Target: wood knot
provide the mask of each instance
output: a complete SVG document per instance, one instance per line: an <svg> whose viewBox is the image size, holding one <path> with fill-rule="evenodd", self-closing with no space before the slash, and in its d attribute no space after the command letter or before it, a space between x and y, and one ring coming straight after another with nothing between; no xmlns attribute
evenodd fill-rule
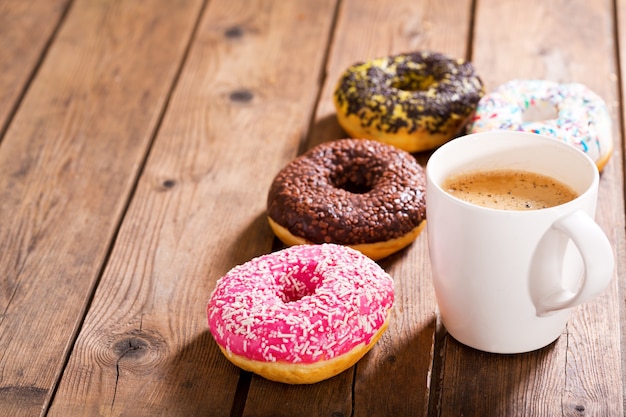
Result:
<svg viewBox="0 0 626 417"><path fill-rule="evenodd" d="M145 355L150 347L150 344L145 340L141 338L131 336L131 337L124 338L115 342L113 346L113 350L119 358L138 359Z"/></svg>
<svg viewBox="0 0 626 417"><path fill-rule="evenodd" d="M49 393L47 389L31 386L25 386L9 385L0 387L0 398L2 398L4 403L11 404L9 403L19 404L26 409L26 407L38 407L44 402Z"/></svg>
<svg viewBox="0 0 626 417"><path fill-rule="evenodd" d="M176 181L172 179L167 179L166 181L165 179L162 183L163 188L170 189L172 188L176 185Z"/></svg>
<svg viewBox="0 0 626 417"><path fill-rule="evenodd" d="M174 179L169 178L161 180L156 180L158 181L155 186L156 191L161 192L163 192L168 191L172 189L177 185L177 181Z"/></svg>
<svg viewBox="0 0 626 417"><path fill-rule="evenodd" d="M248 102L252 100L254 96L252 92L250 90L244 89L240 89L233 91L229 94L229 98L231 101L240 102Z"/></svg>
<svg viewBox="0 0 626 417"><path fill-rule="evenodd" d="M574 407L577 412L583 413L585 411L585 407L582 405L577 405Z"/></svg>
<svg viewBox="0 0 626 417"><path fill-rule="evenodd" d="M166 357L166 343L157 333L140 330L131 330L131 331L118 335L110 344L113 355L113 359L118 367L123 363L127 366L142 367L159 361Z"/></svg>
<svg viewBox="0 0 626 417"><path fill-rule="evenodd" d="M230 38L232 39L237 38L241 38L242 37L244 33L243 29L239 26L232 26L224 31L224 35L226 38Z"/></svg>

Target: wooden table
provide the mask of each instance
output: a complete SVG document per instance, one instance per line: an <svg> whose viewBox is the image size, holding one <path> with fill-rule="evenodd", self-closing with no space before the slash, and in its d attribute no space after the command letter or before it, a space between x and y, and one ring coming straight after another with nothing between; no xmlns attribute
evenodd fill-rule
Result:
<svg viewBox="0 0 626 417"><path fill-rule="evenodd" d="M626 44L626 0L477 0L300 0L128 0L4 0L0 2L0 415L7 416L453 416L624 416L624 293L626 286L623 147L624 87ZM344 136L336 121L331 98L338 75L352 62L422 48L472 60L489 91L512 78L537 78L585 83L606 100L612 114L615 151L602 175L597 219L613 244L617 263L613 282L602 296L576 309L562 336L546 349L522 355L492 355L473 350L454 341L440 324L432 287L425 232L409 248L379 262L395 278L396 302L388 331L370 353L353 368L325 382L304 386L281 385L238 370L221 355L208 330L204 308L217 279L232 267L279 247L265 219L265 198L274 175L295 156L318 143ZM417 154L423 164L429 155Z"/></svg>

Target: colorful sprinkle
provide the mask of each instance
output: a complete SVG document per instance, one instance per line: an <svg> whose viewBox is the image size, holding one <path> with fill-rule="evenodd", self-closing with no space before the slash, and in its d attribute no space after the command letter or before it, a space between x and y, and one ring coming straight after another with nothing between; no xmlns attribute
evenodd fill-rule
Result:
<svg viewBox="0 0 626 417"><path fill-rule="evenodd" d="M217 343L227 351L254 360L268 362L311 363L334 358L348 352L359 344L368 344L383 325L394 302L393 280L379 265L357 251L341 245L324 244L295 246L270 254L261 256L234 268L219 280L207 307L209 327Z"/></svg>
<svg viewBox="0 0 626 417"><path fill-rule="evenodd" d="M493 93L485 95L479 102L469 133L473 133L496 130L511 130L531 132L557 138L585 152L597 163L603 165L612 152L611 119L605 103L599 96L581 83L564 84L543 80L513 80L498 87Z"/></svg>

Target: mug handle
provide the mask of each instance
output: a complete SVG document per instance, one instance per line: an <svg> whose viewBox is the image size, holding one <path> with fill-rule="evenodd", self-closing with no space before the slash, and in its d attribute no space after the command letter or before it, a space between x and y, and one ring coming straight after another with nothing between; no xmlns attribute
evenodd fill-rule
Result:
<svg viewBox="0 0 626 417"><path fill-rule="evenodd" d="M587 214L580 209L557 220L541 239L531 264L530 273L530 290L537 316L546 316L582 303L600 294L608 285L612 278L614 263L613 251L607 237L597 223ZM584 271L575 289L564 288L563 283L564 256L570 240L574 243L582 259Z"/></svg>

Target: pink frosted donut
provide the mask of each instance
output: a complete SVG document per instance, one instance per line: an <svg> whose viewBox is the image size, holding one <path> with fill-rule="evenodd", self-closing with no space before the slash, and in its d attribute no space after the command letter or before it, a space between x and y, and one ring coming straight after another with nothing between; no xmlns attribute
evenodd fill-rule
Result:
<svg viewBox="0 0 626 417"><path fill-rule="evenodd" d="M210 298L207 309L209 328L220 349L233 364L271 380L293 384L315 383L336 375L352 366L369 351L387 327L389 314L394 300L393 279L376 263L356 250L336 244L316 245L298 245L270 254L258 257L234 268L219 280Z"/></svg>

